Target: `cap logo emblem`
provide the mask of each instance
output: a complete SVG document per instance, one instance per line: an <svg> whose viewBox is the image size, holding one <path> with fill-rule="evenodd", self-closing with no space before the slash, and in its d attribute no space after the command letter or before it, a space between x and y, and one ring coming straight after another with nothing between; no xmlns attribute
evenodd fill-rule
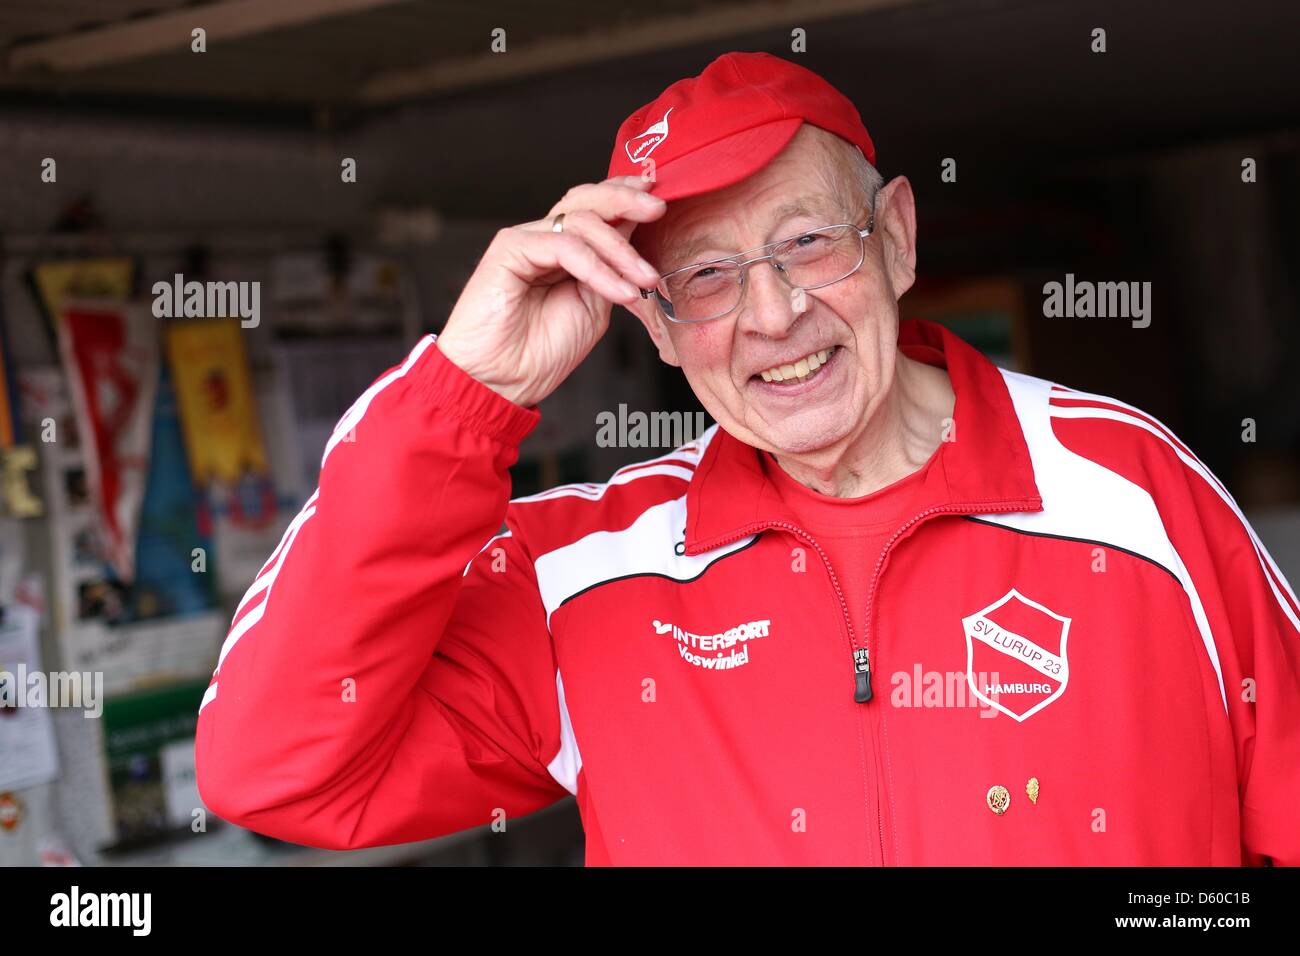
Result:
<svg viewBox="0 0 1300 956"><path fill-rule="evenodd" d="M646 159L660 143L664 141L669 133L668 116L674 108L669 108L661 120L649 127L642 133L629 139L625 143L625 150L630 160L634 163L639 163Z"/></svg>

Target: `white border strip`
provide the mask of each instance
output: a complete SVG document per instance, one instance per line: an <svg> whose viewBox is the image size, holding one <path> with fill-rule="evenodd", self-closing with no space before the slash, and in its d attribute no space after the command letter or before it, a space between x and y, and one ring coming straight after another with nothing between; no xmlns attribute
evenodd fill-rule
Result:
<svg viewBox="0 0 1300 956"><path fill-rule="evenodd" d="M560 747L556 755L547 766L547 770L555 780L569 792L576 796L577 792L577 778L582 768L582 760L573 729L565 698L564 686L560 672L557 668L556 675L556 683L560 724Z"/></svg>
<svg viewBox="0 0 1300 956"><path fill-rule="evenodd" d="M1172 449L1188 468L1198 474L1235 514L1245 529L1253 545L1264 576L1281 608L1296 630L1300 635L1300 620L1283 596L1269 571L1269 565L1294 600L1294 595L1285 579L1277 569L1271 557L1232 498L1198 459L1185 454L1159 430L1143 419L1121 413L1111 409L1051 406L1051 417L1075 419L1099 418L1132 424L1145 430L1157 437Z"/></svg>

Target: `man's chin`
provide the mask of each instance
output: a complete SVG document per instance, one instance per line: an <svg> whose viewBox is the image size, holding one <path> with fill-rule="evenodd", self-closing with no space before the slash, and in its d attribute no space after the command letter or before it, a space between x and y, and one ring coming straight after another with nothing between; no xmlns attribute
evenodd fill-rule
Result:
<svg viewBox="0 0 1300 956"><path fill-rule="evenodd" d="M754 433L760 447L766 447L778 456L806 456L829 449L842 441L850 432L852 425L843 415L827 414L796 416L774 428Z"/></svg>

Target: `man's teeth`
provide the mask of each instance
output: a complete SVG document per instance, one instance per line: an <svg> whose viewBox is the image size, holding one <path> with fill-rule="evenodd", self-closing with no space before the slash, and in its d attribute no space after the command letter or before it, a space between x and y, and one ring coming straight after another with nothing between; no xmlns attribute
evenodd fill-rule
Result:
<svg viewBox="0 0 1300 956"><path fill-rule="evenodd" d="M803 380L827 362L835 347L831 347L811 354L800 359L795 363L776 366L759 373L765 382L781 382L786 380L795 379Z"/></svg>

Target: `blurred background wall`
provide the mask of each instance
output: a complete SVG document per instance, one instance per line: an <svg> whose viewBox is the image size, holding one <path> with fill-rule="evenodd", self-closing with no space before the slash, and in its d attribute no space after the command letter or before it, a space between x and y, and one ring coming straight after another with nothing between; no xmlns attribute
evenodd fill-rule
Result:
<svg viewBox="0 0 1300 956"><path fill-rule="evenodd" d="M326 435L357 394L426 331L437 331L495 229L539 217L574 183L603 179L616 126L634 109L729 49L766 50L818 70L859 105L886 177L907 175L918 198L920 283L902 299L902 314L940 318L1009 367L1133 403L1166 422L1225 481L1292 582L1300 576L1300 78L1294 51L1300 7L1280 0L1247 4L1021 0L749 0L616 5L579 0L543 4L446 0L216 0L54 0L0 4L0 306L9 435L4 466L42 507L25 518L15 490L0 524L0 588L10 655L38 656L46 668L101 668L110 691L103 720L70 713L0 717L0 824L0 862L171 863L582 862L581 830L571 800L493 836L474 831L424 845L338 855L277 845L214 821L198 834L187 733L234 604L311 488ZM192 518L158 518L138 551L157 558L157 592L124 583L103 553L65 361L59 353L61 310L76 302L125 314L178 271L190 278L262 283L261 324L242 330L226 368L245 367L262 456L225 489L196 472L193 446L147 476L144 505L192 487ZM693 411L699 407L678 373L660 364L640 325L620 311L596 352L550 400L514 474L516 495L565 480L601 480L620 465L658 452L597 445L596 413L618 408ZM1077 279L1151 282L1151 323L1044 316L1043 283ZM157 341L155 433L191 438L197 426L173 400L195 373L176 343ZM211 585L198 595L172 587L192 556L175 521L190 521L212 552ZM68 424L58 441L41 440L49 417ZM206 30L204 53L191 49L194 28ZM344 160L355 160L355 182L340 174Z"/></svg>

